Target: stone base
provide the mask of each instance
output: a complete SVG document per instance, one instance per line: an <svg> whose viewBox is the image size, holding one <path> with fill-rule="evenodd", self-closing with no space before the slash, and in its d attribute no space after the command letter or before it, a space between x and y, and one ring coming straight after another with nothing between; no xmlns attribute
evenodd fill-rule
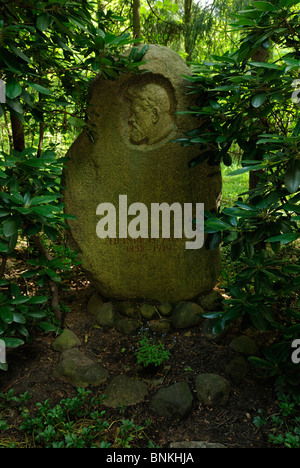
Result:
<svg viewBox="0 0 300 468"><path fill-rule="evenodd" d="M163 336L172 330L177 330L197 326L205 320L205 314L214 311L220 311L222 295L218 291L213 291L204 296L198 297L193 301L181 301L177 303L159 302L149 302L134 300L119 301L117 300L106 300L98 294L94 294L89 300L87 306L87 312L95 317L97 325L104 328L115 328L121 333L128 335L134 335L140 330L145 328L152 333ZM217 298L214 310L212 298ZM207 299L208 307L206 307L205 297ZM203 307L199 304L203 302Z"/></svg>

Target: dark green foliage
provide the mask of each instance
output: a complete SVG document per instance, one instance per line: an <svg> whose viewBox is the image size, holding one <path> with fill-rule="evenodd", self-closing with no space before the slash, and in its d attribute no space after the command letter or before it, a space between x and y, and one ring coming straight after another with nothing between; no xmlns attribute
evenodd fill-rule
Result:
<svg viewBox="0 0 300 468"><path fill-rule="evenodd" d="M268 433L268 439L272 444L281 446L287 448L300 448L300 401L299 397L294 397L287 394L280 394L278 401L278 411L274 414L271 415L271 428ZM253 422L256 427L261 428L267 424L267 420L260 409L258 411L258 415L254 418Z"/></svg>
<svg viewBox="0 0 300 468"><path fill-rule="evenodd" d="M51 128L56 128L58 114L64 119L71 119L69 123L77 127L85 125L84 116L81 108L85 103L89 83L95 73L101 72L104 77L112 80L124 71L134 71L138 64L135 57L128 59L120 54L120 48L130 43L130 33L117 36L108 31L110 25L115 19L111 10L105 15L102 11L96 19L93 5L86 1L53 1L44 3L37 0L27 0L21 4L16 1L2 1L0 8L1 17L0 24L0 69L4 71L2 78L7 84L6 92L7 98L6 106L0 106L0 117L6 109L25 124L29 124L31 116L36 123L45 123Z"/></svg>
<svg viewBox="0 0 300 468"><path fill-rule="evenodd" d="M146 438L144 430L150 422L146 421L146 426L136 425L133 420L121 419L113 421L103 408L104 395L92 397L90 391L83 388L77 388L77 396L63 399L57 404L51 406L49 399L42 403L37 403L35 413L31 414L25 406L31 397L28 392L17 397L12 389L7 393L0 393L0 433L1 439L0 448L108 448L112 447L121 448L129 448L138 445L139 440ZM1 417L6 416L8 409L16 406L20 412L20 418L18 426L19 439L15 442L10 439L6 442L6 436L11 426Z"/></svg>
<svg viewBox="0 0 300 468"><path fill-rule="evenodd" d="M124 72L137 73L146 48L134 49L129 57L122 55L123 46L133 43L128 32L117 37L109 31L111 23L120 20L109 10L106 15L102 11L96 12L91 2L62 0L43 2L38 0L14 1L0 1L0 77L6 84L6 102L0 105L0 117L6 126L6 140L0 153L0 260L0 276L2 292L0 296L0 337L8 348L22 344L24 339L31 341L32 327L37 325L46 331L54 330L53 315L56 328L63 322L65 307L59 300L58 293L62 275L78 264L72 251L66 249L60 255L57 251L59 244L64 245L67 219L73 215L64 213L62 174L67 159L58 156L55 143L45 144L45 136L59 131L63 133L74 128L81 131L85 127L92 138L92 129L85 117L85 107L89 83L99 71L106 79L114 79ZM27 271L8 280L6 276L6 267L10 260L18 256L17 247L25 241L28 246ZM26 280L33 282L37 288L42 288L42 293L34 295L26 288ZM8 365L1 363L0 368L6 370ZM48 284L51 292L49 296Z"/></svg>
<svg viewBox="0 0 300 468"><path fill-rule="evenodd" d="M293 93L295 81L299 76L300 57L299 52L299 11L294 9L300 1L274 0L270 2L254 2L252 6L236 15L235 28L241 29L243 36L238 50L220 56L213 56L211 61L194 67L194 74L189 79L189 92L195 95L195 106L187 112L198 117L197 124L181 141L182 145L201 144L198 158L190 162L191 169L206 159L210 165L223 163L227 166L232 165L232 151L238 149L241 154L241 168L233 172L231 177L249 171L253 180L247 192L241 194L233 206L224 207L219 213L206 212L206 248L215 249L220 245L230 247L231 261L240 263L240 272L227 294L232 298L225 302L225 313L213 315L219 317L216 328L223 328L229 323L241 318L244 326L251 325L261 330L276 329L278 341L266 351L266 369L278 377L277 383L299 385L299 371L291 361L291 342L300 335L300 267L298 261L293 264L285 262L281 247L296 241L295 250L300 236L299 226L300 174L300 106ZM260 62L255 59L264 50L270 50L269 60ZM274 58L278 46L282 52L278 58ZM261 361L253 360L254 364L263 365Z"/></svg>

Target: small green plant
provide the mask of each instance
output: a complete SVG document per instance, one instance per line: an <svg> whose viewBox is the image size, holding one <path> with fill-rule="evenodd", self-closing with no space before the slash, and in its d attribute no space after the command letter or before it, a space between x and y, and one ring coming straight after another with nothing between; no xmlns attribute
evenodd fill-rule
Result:
<svg viewBox="0 0 300 468"><path fill-rule="evenodd" d="M137 441L145 438L144 426L136 425L133 420L124 419L111 421L107 418L106 413L102 406L104 399L103 395L91 397L91 391L78 387L76 397L63 399L58 404L51 407L49 399L42 403L37 403L34 416L26 409L26 403L30 397L28 392L18 397L14 395L14 391L10 390L7 394L0 393L0 448L14 448L22 446L28 448L104 448L117 447L128 448L136 446ZM12 428L4 418L6 411L9 406L17 407L21 414L21 422L17 428L20 435L17 442L9 436ZM146 426L150 425L146 421Z"/></svg>
<svg viewBox="0 0 300 468"><path fill-rule="evenodd" d="M278 413L272 415L271 418L272 426L268 434L268 439L272 444L281 446L287 448L300 448L300 397L295 395L290 396L289 394L283 394L279 396L278 407ZM261 410L258 410L258 415L254 418L253 422L255 426L261 428L267 424L267 419L263 414Z"/></svg>
<svg viewBox="0 0 300 468"><path fill-rule="evenodd" d="M138 364L142 364L144 367L151 366L155 366L155 367L159 366L166 360L170 359L170 352L167 350L162 342L157 342L153 337L149 337L148 334L143 334L139 341L137 350L136 351L136 356Z"/></svg>

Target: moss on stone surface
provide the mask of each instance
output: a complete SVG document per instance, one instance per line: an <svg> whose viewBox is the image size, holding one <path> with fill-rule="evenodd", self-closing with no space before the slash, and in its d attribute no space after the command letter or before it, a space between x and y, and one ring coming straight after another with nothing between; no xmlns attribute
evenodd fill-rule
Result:
<svg viewBox="0 0 300 468"><path fill-rule="evenodd" d="M148 64L142 66L150 71L134 77L125 75L114 81L104 80L98 76L90 88L89 109L90 124L93 129L94 143L85 132L74 142L67 155L70 159L65 172L65 194L66 212L76 216L75 220L68 220L72 230L72 243L79 249L82 266L91 282L104 297L124 300L139 298L173 303L183 300L190 300L214 287L221 269L219 250L210 251L203 247L197 250L186 250L185 239L134 239L130 238L104 239L97 237L96 228L99 218L96 213L97 205L106 202L112 203L118 211L119 195L128 195L128 205L137 202L143 203L149 211L152 203L182 204L189 203L204 203L206 210L216 209L221 190L221 169L204 163L192 169L188 167L189 161L199 154L199 148L182 146L172 141L197 125L191 116L176 114L191 107L191 97L187 95L187 83L184 78L190 71L183 59L171 49L159 46L150 46L145 58ZM170 111L173 125L168 136L162 138L157 142L132 143L132 126L126 93L129 87L145 87L150 83L154 83L164 89L169 96L171 106ZM157 129L162 124L158 120ZM117 218L117 233L119 225Z"/></svg>

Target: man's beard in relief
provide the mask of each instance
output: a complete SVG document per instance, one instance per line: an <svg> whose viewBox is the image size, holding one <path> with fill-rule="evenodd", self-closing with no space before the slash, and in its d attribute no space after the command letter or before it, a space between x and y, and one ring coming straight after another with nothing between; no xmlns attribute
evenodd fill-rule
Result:
<svg viewBox="0 0 300 468"><path fill-rule="evenodd" d="M148 139L148 136L150 132L150 129L148 128L143 128L143 130L141 130L138 126L134 126L131 132L130 138L131 142L135 144L139 144L146 143Z"/></svg>

